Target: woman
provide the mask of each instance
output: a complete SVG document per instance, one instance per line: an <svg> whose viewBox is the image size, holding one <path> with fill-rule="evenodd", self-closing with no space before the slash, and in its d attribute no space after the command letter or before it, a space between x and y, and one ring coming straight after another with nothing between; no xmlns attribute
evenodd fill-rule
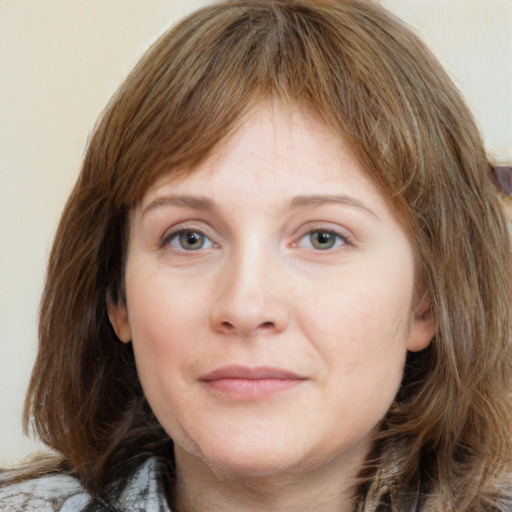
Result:
<svg viewBox="0 0 512 512"><path fill-rule="evenodd" d="M39 353L27 398L25 420L59 454L11 477L0 496L9 509L102 510L225 510L456 511L511 510L509 483L511 447L510 299L511 263L509 235L477 128L454 86L424 45L398 21L376 6L350 1L240 1L217 4L193 14L155 43L113 98L91 140L79 178L63 214L51 254L41 312Z"/></svg>

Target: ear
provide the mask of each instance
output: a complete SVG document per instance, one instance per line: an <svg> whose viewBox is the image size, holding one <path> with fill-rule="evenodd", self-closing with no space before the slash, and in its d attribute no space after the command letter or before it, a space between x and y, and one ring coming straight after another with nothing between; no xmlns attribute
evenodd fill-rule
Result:
<svg viewBox="0 0 512 512"><path fill-rule="evenodd" d="M428 297L425 294L414 306L412 312L411 324L407 340L407 350L414 352L420 351L426 348L430 343L437 329L437 324L432 311L430 301Z"/></svg>
<svg viewBox="0 0 512 512"><path fill-rule="evenodd" d="M131 329L128 320L128 316L126 306L123 301L119 300L115 303L107 301L107 309L110 322L117 336L122 342L127 343L131 341Z"/></svg>

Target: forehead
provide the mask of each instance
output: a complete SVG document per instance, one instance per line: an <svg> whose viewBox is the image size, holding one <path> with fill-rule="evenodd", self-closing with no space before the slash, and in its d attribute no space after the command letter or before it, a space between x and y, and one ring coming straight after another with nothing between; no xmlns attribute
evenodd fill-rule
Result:
<svg viewBox="0 0 512 512"><path fill-rule="evenodd" d="M163 195L187 193L196 190L201 190L208 196L229 197L246 197L248 201L257 193L267 198L284 198L306 193L337 194L350 192L356 199L358 195L372 196L374 201L382 202L382 198L352 153L338 136L323 123L317 115L305 109L289 108L275 102L265 102L252 109L235 131L213 150L208 158L186 175L169 173L158 180L149 188L142 201L143 209Z"/></svg>

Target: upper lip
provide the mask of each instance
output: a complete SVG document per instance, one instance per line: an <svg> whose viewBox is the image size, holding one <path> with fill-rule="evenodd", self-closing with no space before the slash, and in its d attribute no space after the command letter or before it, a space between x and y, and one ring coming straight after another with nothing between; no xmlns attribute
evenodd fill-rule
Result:
<svg viewBox="0 0 512 512"><path fill-rule="evenodd" d="M245 379L249 380L266 379L271 379L296 380L304 378L291 371L276 367L266 366L261 366L253 367L238 365L230 365L217 368L212 371L200 376L199 380L204 381L213 381L223 379Z"/></svg>

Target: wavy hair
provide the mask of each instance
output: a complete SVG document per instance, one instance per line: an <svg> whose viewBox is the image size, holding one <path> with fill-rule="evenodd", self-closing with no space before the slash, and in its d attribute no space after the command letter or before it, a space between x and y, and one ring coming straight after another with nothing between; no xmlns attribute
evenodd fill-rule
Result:
<svg viewBox="0 0 512 512"><path fill-rule="evenodd" d="M461 96L432 54L404 24L375 4L346 0L237 0L219 3L197 11L161 37L143 57L107 106L89 143L80 175L63 213L51 252L41 306L38 353L25 406L25 429L31 426L42 440L62 456L53 468L75 473L89 492L102 500L149 454L160 458L168 482L173 474L172 442L150 411L139 384L131 345L118 342L107 317L107 302L123 301L123 261L126 251L127 215L152 183L164 174L189 175L237 127L251 108L272 96L287 105L312 110L349 146L405 227L416 253L419 280L430 301L438 328L431 345L422 352L408 354L403 381L360 476L354 495L358 511L511 511L511 496L504 483L510 473L512 449L511 364L511 249L505 216L499 203L479 131Z"/></svg>

